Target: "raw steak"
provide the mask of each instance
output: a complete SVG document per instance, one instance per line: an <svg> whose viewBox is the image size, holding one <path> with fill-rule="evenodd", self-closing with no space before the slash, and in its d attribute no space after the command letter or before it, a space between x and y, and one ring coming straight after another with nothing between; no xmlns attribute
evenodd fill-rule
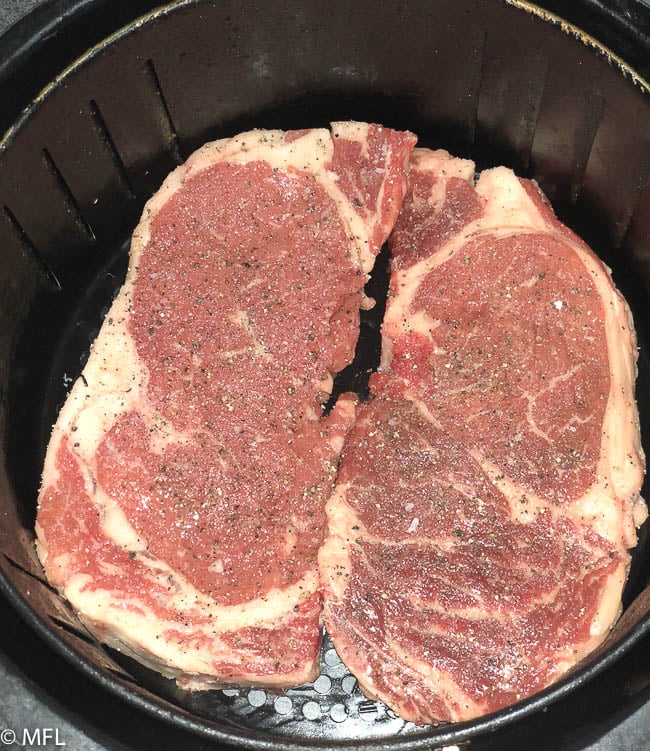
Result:
<svg viewBox="0 0 650 751"><path fill-rule="evenodd" d="M325 590L325 623L338 651L366 693L384 701L405 719L418 723L465 720L502 708L549 685L603 640L618 613L636 527L646 515L639 493L644 469L634 394L636 344L630 314L602 262L556 218L535 185L502 168L485 171L474 186L474 163L452 158L446 153L415 149L411 162L411 186L391 240L393 272L383 330L383 368L370 382L374 400L359 409L356 424L346 440L336 489L328 504L329 536L319 555Z"/></svg>
<svg viewBox="0 0 650 751"><path fill-rule="evenodd" d="M320 637L320 594L316 555L325 533L324 502L332 490L339 452L354 415L354 399L344 397L326 419L320 409L332 387L332 374L352 361L366 275L393 225L406 190L406 167L414 136L362 123L337 123L329 130L254 131L204 146L170 176L148 204L133 238L127 280L108 314L81 378L77 381L54 428L45 463L37 523L39 553L50 582L61 591L96 635L192 688L253 684L290 687L315 675Z"/></svg>

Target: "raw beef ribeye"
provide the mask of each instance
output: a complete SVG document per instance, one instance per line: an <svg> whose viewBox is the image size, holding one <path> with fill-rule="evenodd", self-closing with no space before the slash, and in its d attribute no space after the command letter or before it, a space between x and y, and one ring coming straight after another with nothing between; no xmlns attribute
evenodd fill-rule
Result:
<svg viewBox="0 0 650 751"><path fill-rule="evenodd" d="M354 417L354 401L343 398L326 419L320 409L332 387L332 374L352 361L366 275L393 225L406 189L406 164L415 139L409 134L359 123L337 123L329 130L254 131L204 146L170 176L147 205L133 239L127 280L108 314L82 377L75 385L57 421L47 453L37 519L39 553L50 582L62 592L97 636L193 688L235 684L290 686L313 678L317 666L321 606L316 555L325 533L324 500L330 495L343 438Z"/></svg>
<svg viewBox="0 0 650 751"><path fill-rule="evenodd" d="M503 168L485 171L474 186L474 164L418 148L411 160L411 186L391 240L393 271L383 334L383 369L371 379L372 401L358 410L357 420L346 440L336 490L328 503L329 537L320 554L325 593L325 623L339 653L367 693L383 700L405 719L419 723L465 720L502 708L547 686L602 641L618 614L636 528L646 513L639 495L643 471L634 389L636 345L630 314L604 266L584 244L559 223L535 186Z"/></svg>

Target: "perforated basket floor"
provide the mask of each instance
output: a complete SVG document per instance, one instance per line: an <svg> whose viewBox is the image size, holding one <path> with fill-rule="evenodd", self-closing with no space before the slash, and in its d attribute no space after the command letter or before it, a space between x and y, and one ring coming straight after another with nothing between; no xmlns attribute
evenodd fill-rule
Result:
<svg viewBox="0 0 650 751"><path fill-rule="evenodd" d="M0 379L3 462L0 474L0 563L3 591L46 640L86 675L133 706L203 737L256 748L332 747L421 748L466 741L532 714L590 681L648 631L648 548L644 531L625 596L626 615L606 646L576 673L537 697L484 720L442 728L419 728L403 723L381 704L364 698L326 642L318 681L277 696L257 689L190 694L99 645L45 582L33 548L33 527L40 470L51 426L125 271L127 241L145 202L168 172L202 142L254 127L298 128L323 125L338 119L370 120L418 132L423 145L442 147L475 159L481 168L502 162L539 181L559 213L610 266L635 315L640 345L638 397L646 448L650 429L649 295L650 285L650 97L644 82L581 34L525 7L496 0L333 3L283 1L275 3L187 0L157 9L120 30L114 23L155 5L138 0L130 11L120 4L86 2L84 10L49 19L53 27L40 33L27 62L28 45L13 44L17 62L0 83L7 104L0 116L8 132L0 147ZM65 72L60 61L73 62Z"/></svg>

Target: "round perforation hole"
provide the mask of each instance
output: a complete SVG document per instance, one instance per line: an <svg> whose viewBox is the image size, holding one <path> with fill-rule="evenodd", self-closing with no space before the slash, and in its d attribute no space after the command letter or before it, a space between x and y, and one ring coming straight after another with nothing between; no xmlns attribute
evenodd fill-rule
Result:
<svg viewBox="0 0 650 751"><path fill-rule="evenodd" d="M330 677L324 674L321 674L314 683L314 690L319 694L328 694L332 687L332 681Z"/></svg>

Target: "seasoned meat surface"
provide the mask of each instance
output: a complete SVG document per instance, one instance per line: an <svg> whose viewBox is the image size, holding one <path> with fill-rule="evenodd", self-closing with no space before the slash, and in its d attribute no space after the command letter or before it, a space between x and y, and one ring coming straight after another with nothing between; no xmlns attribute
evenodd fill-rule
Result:
<svg viewBox="0 0 650 751"><path fill-rule="evenodd" d="M418 723L466 720L502 708L549 685L603 640L618 614L636 528L646 513L639 493L644 469L634 394L636 343L629 310L597 256L556 219L537 187L503 168L488 170L474 184L474 163L418 148L411 158L410 189L390 241L393 267L383 334L382 372L371 377L372 401L361 407L344 448L336 489L328 502L329 536L319 555L325 595L325 624L339 653L366 693L384 701L405 719Z"/></svg>
<svg viewBox="0 0 650 751"><path fill-rule="evenodd" d="M353 360L366 275L394 223L406 189L406 166L415 137L374 125L344 121L327 130L255 131L205 145L171 175L147 205L133 238L127 279L107 316L82 377L77 381L54 427L44 469L37 524L39 554L50 582L63 593L91 629L101 638L193 688L254 684L285 687L314 677L321 634L317 552L326 532L324 502L331 492L343 439L354 418L355 399L344 396L326 418L321 412L332 386L332 375Z"/></svg>

